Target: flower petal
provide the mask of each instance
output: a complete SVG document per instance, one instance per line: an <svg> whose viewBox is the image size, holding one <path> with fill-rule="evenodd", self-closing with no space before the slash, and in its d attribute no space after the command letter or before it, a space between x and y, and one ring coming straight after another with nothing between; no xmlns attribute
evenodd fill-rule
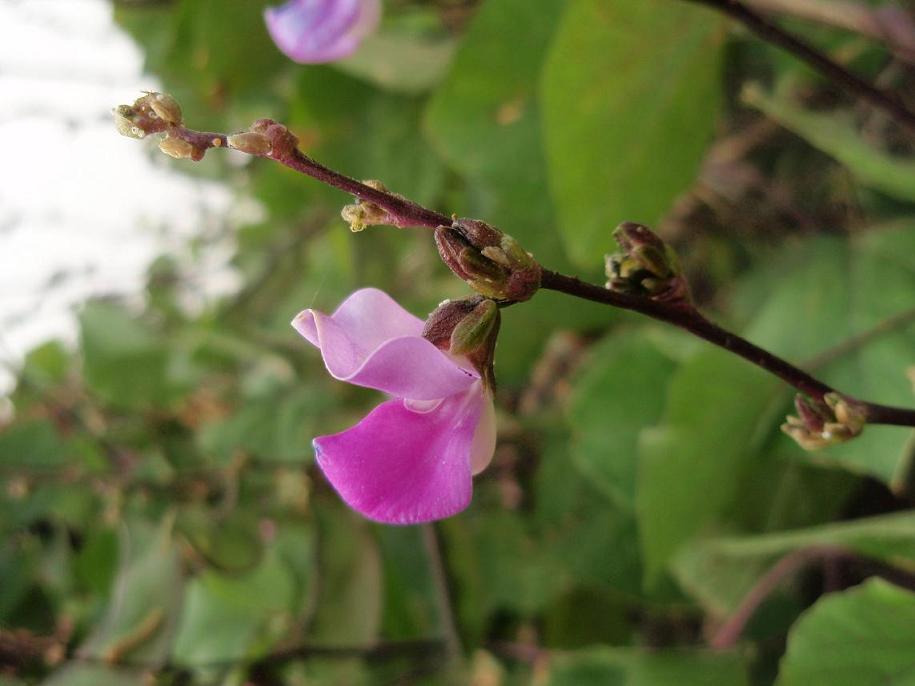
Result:
<svg viewBox="0 0 915 686"><path fill-rule="evenodd" d="M292 324L300 334L320 349L327 369L337 379L389 393L396 396L419 400L434 400L463 392L477 380L478 374L471 369L464 369L421 335L423 322L403 309L385 293L376 289L363 289L350 296L331 316L309 309L297 315Z"/></svg>
<svg viewBox="0 0 915 686"><path fill-rule="evenodd" d="M378 406L356 426L335 435L318 437L314 441L317 462L330 482L349 506L370 519L389 524L414 524L448 517L466 508L472 495L471 451L477 426L484 408L484 396L479 383L465 393L445 399L433 409L425 412L412 411L401 399L390 400Z"/></svg>
<svg viewBox="0 0 915 686"><path fill-rule="evenodd" d="M347 56L356 50L363 38L377 27L381 12L380 0L290 0L283 5L265 9L264 18L271 37L281 51L296 62L303 63L319 63L333 61Z"/></svg>

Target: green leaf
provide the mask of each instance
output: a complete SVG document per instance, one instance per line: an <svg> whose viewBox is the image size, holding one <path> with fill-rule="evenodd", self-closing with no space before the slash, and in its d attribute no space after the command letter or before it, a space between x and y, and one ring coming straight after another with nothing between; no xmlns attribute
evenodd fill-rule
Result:
<svg viewBox="0 0 915 686"><path fill-rule="evenodd" d="M27 420L5 427L0 433L0 465L7 467L27 467L33 469L52 468L67 464L69 457L67 444L60 438L54 424L46 420Z"/></svg>
<svg viewBox="0 0 915 686"><path fill-rule="evenodd" d="M254 571L242 576L231 576L208 570L188 583L187 596L174 644L173 659L185 667L204 667L213 663L240 661L251 655L258 642L267 639L267 633L278 637L283 625L283 617L288 626L288 614L293 595L293 583L288 569L277 555L268 555Z"/></svg>
<svg viewBox="0 0 915 686"><path fill-rule="evenodd" d="M178 380L170 377L168 350L156 334L118 305L99 301L89 303L80 314L81 348L83 355L83 371L87 385L103 400L116 406L139 409L153 405L166 405L175 400L183 389Z"/></svg>
<svg viewBox="0 0 915 686"><path fill-rule="evenodd" d="M805 140L811 145L845 165L863 185L904 200L915 201L915 159L898 157L878 149L866 142L854 125L851 112L816 112L794 104L785 97L776 97L766 94L761 87L755 86L744 89L743 98L746 103L760 110L780 124Z"/></svg>
<svg viewBox="0 0 915 686"><path fill-rule="evenodd" d="M545 145L549 164L549 180L567 250L578 265L591 266L612 247L611 230L624 219L655 225L694 179L714 128L720 97L719 74L722 58L721 23L706 11L661 0L573 0L567 7L544 68L542 94Z"/></svg>
<svg viewBox="0 0 915 686"><path fill-rule="evenodd" d="M182 577L179 559L171 538L170 523L166 521L156 532L143 525L124 527L120 537L120 566L104 616L78 651L79 655L94 659L117 660L125 657L151 665L164 662L167 658L182 598Z"/></svg>
<svg viewBox="0 0 915 686"><path fill-rule="evenodd" d="M572 456L575 464L592 483L624 508L630 509L634 506L639 434L643 428L654 424L660 419L664 404L666 383L674 368L672 361L653 344L642 331L629 332L612 332L590 351L588 362L579 370L569 408L569 423L573 431Z"/></svg>
<svg viewBox="0 0 915 686"><path fill-rule="evenodd" d="M652 653L633 649L598 648L584 651L566 653L553 661L547 686L599 686L619 684L626 686L740 686L747 683L747 678L739 658L735 655L710 653L694 651L672 651Z"/></svg>
<svg viewBox="0 0 915 686"><path fill-rule="evenodd" d="M535 3L524 0L490 0L481 6L464 38L449 76L433 96L426 111L425 124L431 140L453 167L473 180L485 196L477 213L515 237L529 251L555 259L562 251L552 225L552 210L545 192L546 178L540 143L540 118L536 95L540 65L563 3L558 0L545 0Z"/></svg>
<svg viewBox="0 0 915 686"><path fill-rule="evenodd" d="M910 686L915 683L915 608L915 594L878 579L871 579L860 586L847 591L826 596L803 615L789 634L787 651L782 661L777 686L806 686L812 684L828 684L832 686Z"/></svg>
<svg viewBox="0 0 915 686"><path fill-rule="evenodd" d="M381 621L382 580L380 555L377 544L367 529L367 524L348 511L327 507L321 511L318 541L318 569L321 592L312 627L312 636L315 640L345 645L369 644L376 640Z"/></svg>
<svg viewBox="0 0 915 686"><path fill-rule="evenodd" d="M444 76L450 64L455 48L454 40L445 38L433 39L415 36L402 31L387 31L376 33L365 38L358 51L351 56L335 63L335 67L350 74L364 78L386 89L407 93L417 93L427 90L437 84Z"/></svg>
<svg viewBox="0 0 915 686"><path fill-rule="evenodd" d="M64 667L42 682L42 686L143 686L147 681L145 672L136 670L125 670L115 669L99 665L86 665L74 664Z"/></svg>

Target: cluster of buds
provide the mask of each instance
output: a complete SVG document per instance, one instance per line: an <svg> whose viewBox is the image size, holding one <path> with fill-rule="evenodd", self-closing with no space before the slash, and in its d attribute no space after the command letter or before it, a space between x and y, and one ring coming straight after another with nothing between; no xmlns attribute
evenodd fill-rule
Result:
<svg viewBox="0 0 915 686"><path fill-rule="evenodd" d="M180 104L171 95L154 92L147 92L131 105L120 105L113 110L114 123L119 133L130 138L142 139L149 135L161 133L165 134L158 144L161 151L176 159L191 159L197 162L204 157L206 146L197 145L177 134L183 122ZM218 138L214 144L220 144Z"/></svg>
<svg viewBox="0 0 915 686"><path fill-rule="evenodd" d="M355 197L354 203L344 206L341 211L341 216L348 224L352 232L359 232L370 226L389 225L398 226L402 224L384 208L372 202ZM378 180L370 179L361 181L363 184L373 189L401 198L404 197L394 193L390 193L383 183Z"/></svg>
<svg viewBox="0 0 915 686"><path fill-rule="evenodd" d="M510 236L479 220L465 219L455 219L450 227L440 226L435 231L435 240L440 256L452 272L485 297L503 301L521 302L530 299L540 286L542 269L538 262Z"/></svg>
<svg viewBox="0 0 915 686"><path fill-rule="evenodd" d="M623 252L606 256L605 265L607 280L606 289L647 297L663 302L689 304L690 298L688 285L673 249L645 226L626 221L613 232Z"/></svg>
<svg viewBox="0 0 915 686"><path fill-rule="evenodd" d="M493 367L496 342L500 326L500 312L496 302L481 296L476 296L464 299L443 301L430 315L426 321L422 336L439 348L453 356L467 358L480 374L486 387L493 388L495 384Z"/></svg>
<svg viewBox="0 0 915 686"><path fill-rule="evenodd" d="M861 433L866 423L866 412L864 406L858 402L833 392L825 394L820 401L798 394L795 399L795 407L799 416L788 416L786 423L781 426L782 431L791 437L805 450L816 450L850 440Z"/></svg>

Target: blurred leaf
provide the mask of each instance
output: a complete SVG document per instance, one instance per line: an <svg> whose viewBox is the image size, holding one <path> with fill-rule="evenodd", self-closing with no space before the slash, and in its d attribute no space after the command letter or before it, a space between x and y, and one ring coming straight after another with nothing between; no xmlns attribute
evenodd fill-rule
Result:
<svg viewBox="0 0 915 686"><path fill-rule="evenodd" d="M0 432L0 467L28 467L34 469L45 469L57 467L67 464L72 457L67 445L59 436L54 424L47 420L28 420L3 428Z"/></svg>
<svg viewBox="0 0 915 686"><path fill-rule="evenodd" d="M383 563L384 595L383 633L388 640L423 638L439 633L439 624L434 584L429 569L429 562L422 539L421 527L379 527L378 534Z"/></svg>
<svg viewBox="0 0 915 686"><path fill-rule="evenodd" d="M170 523L166 521L155 532L144 525L125 526L120 537L120 565L104 617L79 649L78 654L87 658L116 661L127 657L151 665L162 663L167 659L182 597L182 578L179 559L171 539Z"/></svg>
<svg viewBox="0 0 915 686"><path fill-rule="evenodd" d="M108 592L116 576L118 568L118 539L116 534L113 530L106 528L100 528L89 533L74 562L74 571L82 583L89 587L95 593L101 595Z"/></svg>
<svg viewBox="0 0 915 686"><path fill-rule="evenodd" d="M261 559L263 548L259 535L256 514L248 510L238 509L225 516L204 507L183 508L179 516L177 527L186 537L197 553L204 557L208 563L218 570L237 573L252 569Z"/></svg>
<svg viewBox="0 0 915 686"><path fill-rule="evenodd" d="M655 580L673 552L726 506L737 492L743 467L753 453L752 441L775 383L762 372L745 362L718 350L704 350L675 372L670 386L664 423L643 433L638 481L637 507L647 580Z"/></svg>
<svg viewBox="0 0 915 686"><path fill-rule="evenodd" d="M589 360L578 372L569 410L569 422L573 432L572 456L575 464L590 481L623 508L632 509L634 505L639 433L642 429L659 421L664 405L664 389L675 365L641 331L614 332L589 351Z"/></svg>
<svg viewBox="0 0 915 686"><path fill-rule="evenodd" d="M537 256L548 256L555 262L561 254L561 248L552 225L552 211L545 191L546 179L540 142L538 105L535 96L540 65L563 3L558 0L545 0L535 3L524 0L490 0L481 6L463 40L448 78L434 94L426 110L425 123L431 139L452 166L475 181L488 196L480 215L512 235Z"/></svg>
<svg viewBox="0 0 915 686"><path fill-rule="evenodd" d="M75 664L64 667L42 682L42 686L144 686L147 682L144 672L133 670L121 670L99 665Z"/></svg>
<svg viewBox="0 0 915 686"><path fill-rule="evenodd" d="M370 644L377 639L381 618L382 583L381 562L377 545L367 529L367 524L348 511L328 507L321 511L318 541L318 569L321 592L311 631L314 640L331 644L354 645Z"/></svg>
<svg viewBox="0 0 915 686"><path fill-rule="evenodd" d="M852 120L852 112L816 112L794 104L785 97L775 97L768 95L758 85L744 89L743 98L746 103L758 109L805 140L811 145L845 165L858 180L864 185L904 200L915 201L915 160L902 158L880 150L867 143L856 129Z"/></svg>
<svg viewBox="0 0 915 686"><path fill-rule="evenodd" d="M116 406L137 409L155 405L166 405L175 400L184 388L178 379L170 378L169 351L154 333L120 306L97 300L86 305L80 315L81 349L83 356L83 371L87 385L103 400Z"/></svg>
<svg viewBox="0 0 915 686"><path fill-rule="evenodd" d="M542 98L550 187L557 206L564 244L576 263L583 267L594 264L612 245L611 230L624 219L655 225L694 179L714 129L721 89L719 81L723 42L720 22L706 11L661 0L573 0L567 7L544 68Z"/></svg>
<svg viewBox="0 0 915 686"><path fill-rule="evenodd" d="M844 592L825 596L802 616L789 634L787 652L782 661L777 686L806 686L810 684L828 684L832 686L899 686L915 684L915 631L915 594L878 579L872 579L859 586Z"/></svg>
<svg viewBox="0 0 915 686"><path fill-rule="evenodd" d="M734 655L683 651L672 651L651 653L630 649L597 649L566 653L552 662L547 686L582 686L619 684L623 686L739 686L747 683L746 675L738 657Z"/></svg>
<svg viewBox="0 0 915 686"><path fill-rule="evenodd" d="M208 570L188 583L186 602L177 631L172 658L183 666L204 668L213 664L240 661L254 653L259 641L264 641L269 633L278 639L281 625L274 620L288 616L293 594L293 586L289 571L277 555L269 554L255 570L243 576L232 576Z"/></svg>
<svg viewBox="0 0 915 686"><path fill-rule="evenodd" d="M355 76L359 76L387 89L408 93L422 92L434 86L441 80L448 68L455 49L454 40L445 38L433 39L411 35L401 31L395 32L382 30L365 38L357 52L345 59L337 61L333 66Z"/></svg>
<svg viewBox="0 0 915 686"><path fill-rule="evenodd" d="M71 366L71 356L62 344L57 341L49 341L30 350L26 356L21 374L31 382L43 385L59 383L64 380Z"/></svg>
<svg viewBox="0 0 915 686"><path fill-rule="evenodd" d="M712 537L682 548L672 565L676 578L691 595L712 613L722 617L733 612L758 579L777 559L794 551L817 546L841 546L873 558L915 571L915 517L910 513L897 513L760 535Z"/></svg>

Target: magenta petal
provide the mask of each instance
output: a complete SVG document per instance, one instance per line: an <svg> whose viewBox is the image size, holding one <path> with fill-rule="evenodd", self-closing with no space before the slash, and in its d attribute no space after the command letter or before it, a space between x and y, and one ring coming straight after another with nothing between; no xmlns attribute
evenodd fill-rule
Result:
<svg viewBox="0 0 915 686"><path fill-rule="evenodd" d="M369 519L390 524L412 524L440 519L456 514L467 507L472 495L471 447L484 402L480 386L476 386L465 393L445 399L436 408L423 413L410 410L401 399L390 400L378 406L356 426L335 435L318 437L314 441L317 462L330 482L349 506Z"/></svg>
<svg viewBox="0 0 915 686"><path fill-rule="evenodd" d="M311 310L304 310L291 322L298 332L320 349L327 369L337 379L379 390L397 396L418 400L434 400L463 392L475 382L478 376L475 372L463 369L453 360L420 335L423 327L422 321L407 312L383 292L373 289L363 289L353 294L330 316Z"/></svg>
<svg viewBox="0 0 915 686"><path fill-rule="evenodd" d="M264 13L265 22L272 39L280 50L290 58L301 63L319 63L333 61L347 56L356 50L363 39L376 28L380 18L380 0L290 0L281 6L267 8Z"/></svg>

